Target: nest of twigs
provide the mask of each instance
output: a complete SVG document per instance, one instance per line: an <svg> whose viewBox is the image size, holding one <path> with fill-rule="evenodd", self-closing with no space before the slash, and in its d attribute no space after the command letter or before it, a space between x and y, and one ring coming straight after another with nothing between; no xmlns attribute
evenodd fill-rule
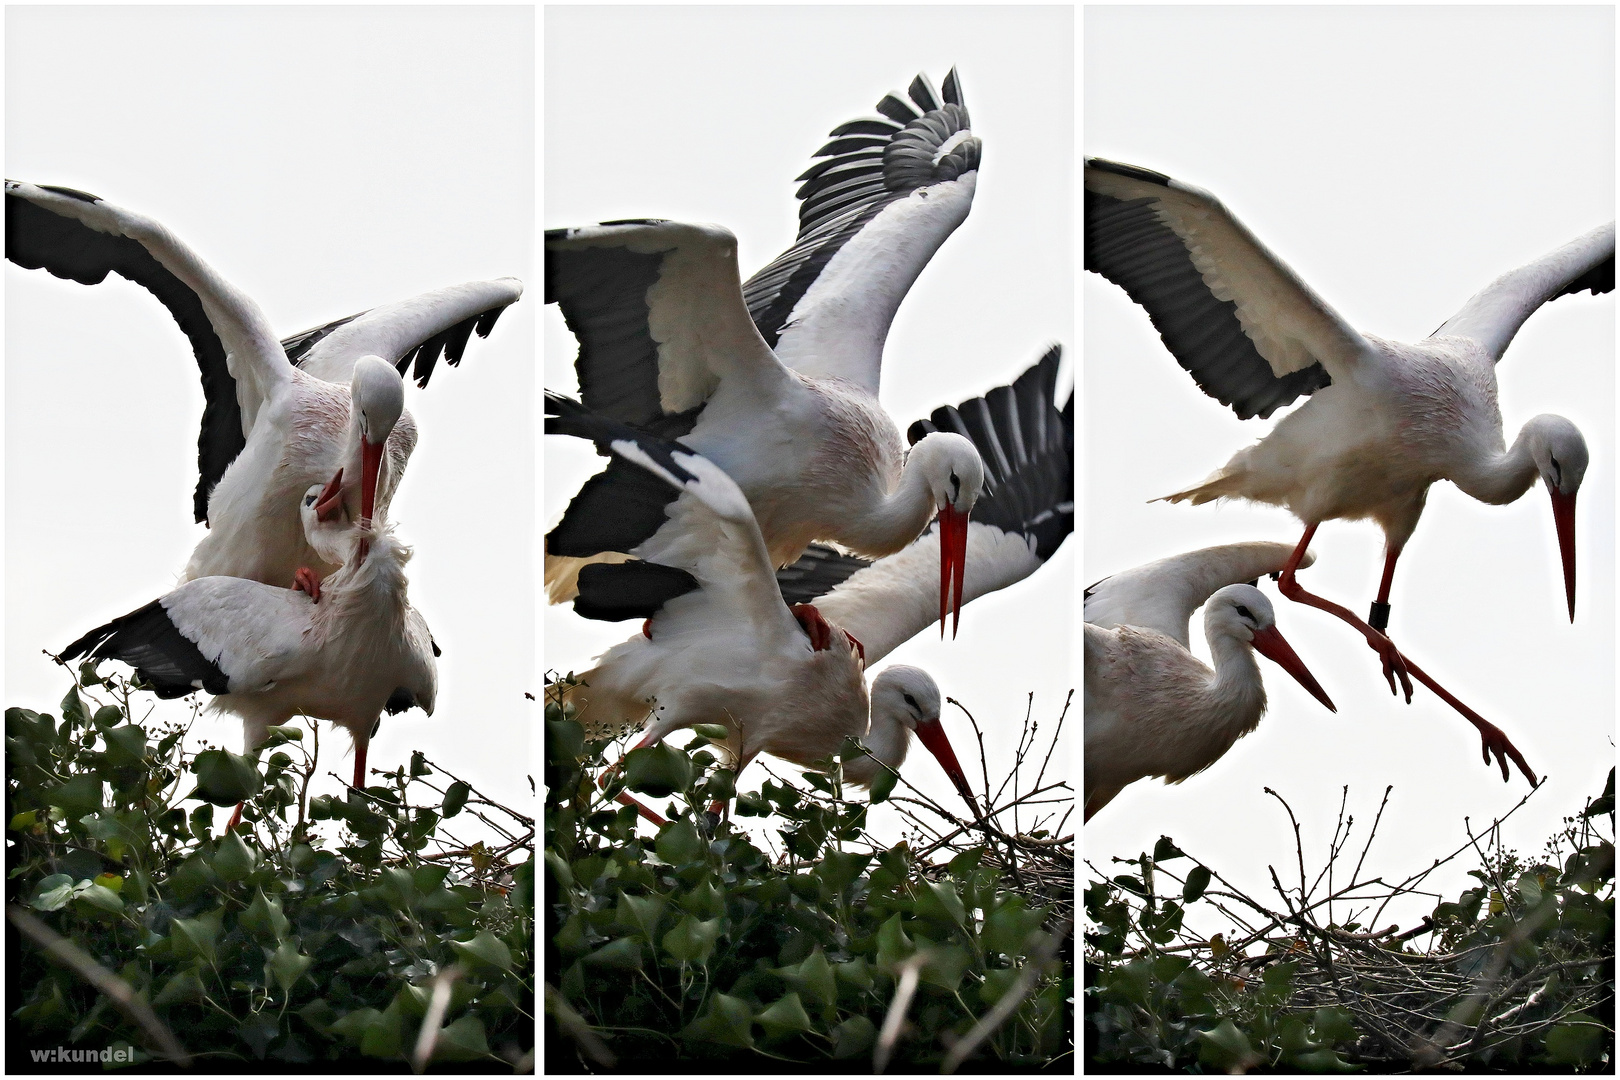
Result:
<svg viewBox="0 0 1620 1080"><path fill-rule="evenodd" d="M1458 1070L1523 1059L1524 1047L1545 1045L1552 1029L1589 1029L1613 1043L1613 942L1555 932L1575 890L1612 896L1613 842L1593 829L1604 808L1592 803L1547 845L1549 858L1531 865L1502 847L1500 825L1534 794L1533 790L1502 818L1423 870L1397 882L1360 875L1377 828L1376 819L1346 885L1338 861L1345 854L1354 818L1346 819L1343 802L1326 862L1314 881L1308 881L1298 823L1283 797L1267 788L1288 813L1296 838L1297 881L1285 885L1273 867L1270 874L1275 902L1252 897L1211 868L1199 867L1179 876L1154 860L1142 869L1151 895L1155 876L1184 884L1196 873L1209 884L1202 894L1237 929L1209 938L1183 928L1174 941L1119 953L1112 962L1174 954L1187 955L1234 1004L1262 982L1273 965L1291 965L1286 1013L1307 1017L1322 1008L1347 1010L1359 1035L1350 1051L1355 1062L1386 1071L1425 1069ZM1477 855L1479 887L1456 905L1442 903L1409 930L1382 923L1389 904L1402 898L1440 896L1422 889L1426 879L1467 852ZM1138 896L1130 901L1137 911L1152 910L1152 900ZM1160 840L1177 859L1185 855L1167 840ZM1380 820L1390 793L1386 790L1378 814Z"/></svg>

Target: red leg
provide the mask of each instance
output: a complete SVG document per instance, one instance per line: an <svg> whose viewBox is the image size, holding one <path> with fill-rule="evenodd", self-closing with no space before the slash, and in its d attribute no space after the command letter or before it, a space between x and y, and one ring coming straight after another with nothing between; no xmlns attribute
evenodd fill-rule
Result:
<svg viewBox="0 0 1620 1080"><path fill-rule="evenodd" d="M366 767L369 738L356 740L355 753L354 787L363 790L365 786Z"/></svg>
<svg viewBox="0 0 1620 1080"><path fill-rule="evenodd" d="M243 803L238 803L233 814L226 827L227 832L234 830L241 821L242 817Z"/></svg>
<svg viewBox="0 0 1620 1080"><path fill-rule="evenodd" d="M294 580L294 591L306 592L315 603L319 603L321 579L313 570L307 567L300 567L295 571Z"/></svg>
<svg viewBox="0 0 1620 1080"><path fill-rule="evenodd" d="M1386 545L1386 561L1377 598L1370 607L1368 624L1389 639L1388 628L1390 612L1389 597L1396 563L1402 550L1400 546ZM1393 669L1388 655L1381 653L1385 678L1393 685Z"/></svg>
<svg viewBox="0 0 1620 1080"><path fill-rule="evenodd" d="M1344 607L1308 592L1295 581L1295 572L1318 526L1312 524L1307 526L1304 535L1285 566L1278 584L1279 591L1288 598L1331 613L1355 628L1365 636L1369 644L1380 656L1383 662L1385 675L1392 693L1397 693L1395 679L1398 675L1407 703L1411 701L1412 689L1405 664L1400 653L1386 636L1364 622Z"/></svg>
<svg viewBox="0 0 1620 1080"><path fill-rule="evenodd" d="M1312 524L1292 554L1279 582L1279 589L1286 596L1334 614L1361 631L1384 660L1384 672L1393 692L1395 675L1399 675L1409 703L1412 694L1408 673L1434 692L1475 726L1482 738L1482 753L1487 764L1495 753L1505 781L1509 778L1507 759L1511 758L1533 786L1538 781L1522 755L1502 731L1484 719L1446 690L1403 655L1375 625L1387 619L1389 593L1399 548L1388 551L1378 599L1373 606L1374 625L1365 624L1346 609L1307 592L1293 580L1293 575L1316 529Z"/></svg>
<svg viewBox="0 0 1620 1080"><path fill-rule="evenodd" d="M814 605L808 604L796 604L789 609L809 637L814 651L824 651L830 647L832 628Z"/></svg>

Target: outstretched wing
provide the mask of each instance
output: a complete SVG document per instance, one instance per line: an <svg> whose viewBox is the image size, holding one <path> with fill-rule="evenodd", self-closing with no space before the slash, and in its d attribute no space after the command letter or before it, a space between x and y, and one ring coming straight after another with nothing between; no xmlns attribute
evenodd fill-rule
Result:
<svg viewBox="0 0 1620 1080"><path fill-rule="evenodd" d="M601 449L679 493L673 501L661 500L669 520L633 552L629 562L593 564L581 570L575 610L584 617L611 620L654 617L678 602L684 627L722 627L740 620L762 632L797 633L796 627L777 590L769 554L745 495L722 469L687 448L593 412L572 399L548 391L546 398L546 432L590 439Z"/></svg>
<svg viewBox="0 0 1620 1080"><path fill-rule="evenodd" d="M277 387L293 377L282 348L255 302L227 282L160 224L73 189L41 186L7 180L6 185L6 258L28 269L43 268L56 276L86 284L98 284L113 272L151 291L172 315L190 342L200 370L206 402L198 444L199 481L193 495L196 521L206 521L208 494L243 447L261 405Z"/></svg>
<svg viewBox="0 0 1620 1080"><path fill-rule="evenodd" d="M743 285L749 311L761 334L784 364L809 376L848 378L877 393L883 343L897 308L923 267L970 211L982 146L973 132L954 68L938 92L924 74L913 80L906 96L890 92L877 105L878 116L858 119L833 128L832 139L815 154L820 160L799 176L800 224L795 244Z"/></svg>
<svg viewBox="0 0 1620 1080"><path fill-rule="evenodd" d="M1013 383L956 406L936 409L929 420L914 423L909 433L913 443L932 430L952 431L972 440L980 451L989 484L975 505L968 526L968 555L963 590L964 603L1017 582L1038 570L1072 533L1074 516L1073 461L1074 410L1072 394L1060 411L1055 396L1061 347L1055 346ZM870 665L932 624L937 617L939 542L934 527L896 554L870 562L814 544L802 559L777 572L779 588L789 603L814 602L826 618L861 640Z"/></svg>
<svg viewBox="0 0 1620 1080"><path fill-rule="evenodd" d="M1169 350L1206 393L1232 408L1240 418L1261 417L1350 373L1368 348L1363 338L1239 222L1213 195L1147 169L1091 157L1085 165L1084 266L1120 286L1146 312Z"/></svg>
<svg viewBox="0 0 1620 1080"><path fill-rule="evenodd" d="M426 386L441 354L452 367L459 364L471 336L487 337L503 311L522 296L522 282L509 277L446 287L344 318L284 339L282 344L289 360L308 373L326 381L348 383L354 363L363 356L376 355L395 365L403 377L414 378L419 386Z"/></svg>
<svg viewBox="0 0 1620 1080"><path fill-rule="evenodd" d="M741 294L734 235L720 226L648 220L546 232L545 303L557 303L580 345L576 366L583 403L593 412L673 439L690 431L700 410L723 379L739 379L757 386L766 398L789 378L751 322Z"/></svg>
<svg viewBox="0 0 1620 1080"><path fill-rule="evenodd" d="M1431 337L1463 337L1475 340L1498 362L1523 322L1544 303L1562 296L1589 290L1594 294L1614 291L1615 224L1611 222L1574 240L1530 264L1504 274L1467 301L1465 306L1438 328Z"/></svg>
<svg viewBox="0 0 1620 1080"><path fill-rule="evenodd" d="M161 698L175 698L201 690L215 695L265 690L284 674L288 660L300 650L313 603L302 594L239 578L209 577L188 582L167 595L87 633L62 651L62 659L70 661L83 656L129 663Z"/></svg>
<svg viewBox="0 0 1620 1080"><path fill-rule="evenodd" d="M1263 575L1282 571L1293 549L1285 543L1251 542L1215 546L1167 557L1106 577L1085 589L1083 603L1084 622L1107 630L1127 625L1158 632L1190 649L1189 626L1192 613L1220 589L1228 585L1254 581ZM1308 551L1299 565L1308 567L1315 559Z"/></svg>

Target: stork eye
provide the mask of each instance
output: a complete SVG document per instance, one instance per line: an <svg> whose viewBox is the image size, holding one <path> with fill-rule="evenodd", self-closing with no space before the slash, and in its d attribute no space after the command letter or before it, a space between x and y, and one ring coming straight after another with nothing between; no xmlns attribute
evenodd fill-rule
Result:
<svg viewBox="0 0 1620 1080"><path fill-rule="evenodd" d="M308 507L314 505L317 500L317 495L307 495L304 501L304 506Z"/></svg>
<svg viewBox="0 0 1620 1080"><path fill-rule="evenodd" d="M1257 623L1258 621L1248 608L1242 605L1238 605L1234 608L1242 617L1251 622Z"/></svg>
<svg viewBox="0 0 1620 1080"><path fill-rule="evenodd" d="M1553 470L1553 479L1555 485L1561 485L1561 467L1556 458L1550 458L1550 463Z"/></svg>
<svg viewBox="0 0 1620 1080"><path fill-rule="evenodd" d="M915 699L910 693L905 693L904 698L905 702L912 708L920 708L920 707Z"/></svg>

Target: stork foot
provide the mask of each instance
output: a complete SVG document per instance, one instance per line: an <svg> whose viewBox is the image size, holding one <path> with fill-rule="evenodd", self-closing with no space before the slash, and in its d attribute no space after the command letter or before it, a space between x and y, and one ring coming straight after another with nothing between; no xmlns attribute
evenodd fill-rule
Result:
<svg viewBox="0 0 1620 1080"><path fill-rule="evenodd" d="M866 655L863 643L857 638L846 630L841 631L841 632L858 655L864 668L866 664Z"/></svg>
<svg viewBox="0 0 1620 1080"><path fill-rule="evenodd" d="M1410 673L1476 727L1482 739L1482 757L1488 767L1494 754L1500 767L1504 783L1510 779L1508 760L1512 761L1534 788L1538 783L1537 777L1523 756L1503 731L1487 721L1441 686L1407 658L1404 665Z"/></svg>
<svg viewBox="0 0 1620 1080"><path fill-rule="evenodd" d="M315 505L318 520L325 522L333 521L342 513L343 507L341 495L342 489L343 469L341 467L323 489Z"/></svg>
<svg viewBox="0 0 1620 1080"><path fill-rule="evenodd" d="M809 638L814 651L825 651L830 647L832 636L832 628L815 606L810 604L796 604L789 609Z"/></svg>
<svg viewBox="0 0 1620 1080"><path fill-rule="evenodd" d="M1405 701L1409 704L1412 699L1413 690L1409 675L1409 664L1387 635L1375 632L1367 638L1369 644L1380 656L1383 674L1393 695L1404 692ZM1395 685L1398 676L1400 684L1400 689Z"/></svg>
<svg viewBox="0 0 1620 1080"><path fill-rule="evenodd" d="M240 823L242 818L243 803L238 803L232 816L226 826L226 833L233 831Z"/></svg>
<svg viewBox="0 0 1620 1080"><path fill-rule="evenodd" d="M308 593L314 603L319 603L321 579L310 567L300 567L295 571L293 591Z"/></svg>

